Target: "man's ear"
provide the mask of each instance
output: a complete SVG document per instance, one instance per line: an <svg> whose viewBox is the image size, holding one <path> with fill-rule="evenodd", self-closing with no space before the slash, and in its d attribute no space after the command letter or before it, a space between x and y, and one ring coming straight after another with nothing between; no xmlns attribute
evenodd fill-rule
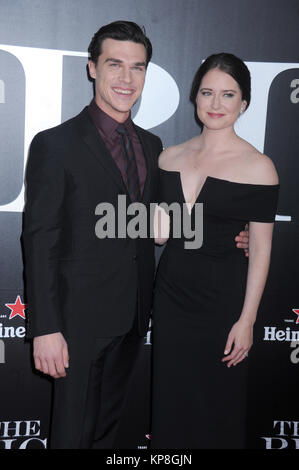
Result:
<svg viewBox="0 0 299 470"><path fill-rule="evenodd" d="M91 78L95 79L96 77L96 68L95 63L91 60L89 60L88 63L89 74Z"/></svg>

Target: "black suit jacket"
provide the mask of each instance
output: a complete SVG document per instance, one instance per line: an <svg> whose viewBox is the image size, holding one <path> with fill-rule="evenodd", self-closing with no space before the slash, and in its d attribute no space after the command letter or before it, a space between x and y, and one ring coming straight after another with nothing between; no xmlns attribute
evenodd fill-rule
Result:
<svg viewBox="0 0 299 470"><path fill-rule="evenodd" d="M122 335L128 331L133 323L137 301L140 333L145 335L151 308L154 272L155 266L153 238L109 238L101 239L96 236L95 227L99 217L95 212L96 206L102 202L110 203L117 210L118 195L127 195L127 204L130 203L120 172L92 122L86 107L78 116L56 127L37 134L32 142L26 172L26 198L24 216L23 238L27 310L29 319L27 333L31 337L52 333L60 331L68 338L98 337ZM158 174L157 159L162 149L161 140L156 136L136 126L135 127L143 147L147 168L147 176L142 201L147 207L157 199Z"/></svg>

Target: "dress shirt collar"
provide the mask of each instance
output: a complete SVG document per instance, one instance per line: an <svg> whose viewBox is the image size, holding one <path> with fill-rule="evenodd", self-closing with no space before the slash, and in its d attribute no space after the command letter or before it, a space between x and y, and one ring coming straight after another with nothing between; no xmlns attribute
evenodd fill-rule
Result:
<svg viewBox="0 0 299 470"><path fill-rule="evenodd" d="M123 124L118 122L107 114L96 104L95 99L93 99L90 104L88 109L94 123L98 130L101 131L108 139L114 133L119 125L123 125L131 136L134 132L133 123L131 119L131 112L128 118Z"/></svg>

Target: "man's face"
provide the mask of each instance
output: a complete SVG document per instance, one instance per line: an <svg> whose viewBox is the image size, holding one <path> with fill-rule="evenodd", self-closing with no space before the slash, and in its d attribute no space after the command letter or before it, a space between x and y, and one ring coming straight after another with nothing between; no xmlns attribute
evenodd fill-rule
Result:
<svg viewBox="0 0 299 470"><path fill-rule="evenodd" d="M120 41L108 38L102 42L102 53L99 55L97 65L93 62L89 60L89 67L90 75L95 81L96 102L99 107L110 116L119 122L123 122L128 118L131 108L141 95L144 85L146 70L146 52L145 47L141 44L130 41Z"/></svg>

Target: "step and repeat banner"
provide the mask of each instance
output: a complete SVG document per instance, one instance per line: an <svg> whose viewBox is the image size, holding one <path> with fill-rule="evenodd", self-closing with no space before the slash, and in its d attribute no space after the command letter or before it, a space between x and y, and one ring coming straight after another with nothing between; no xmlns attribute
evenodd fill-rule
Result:
<svg viewBox="0 0 299 470"><path fill-rule="evenodd" d="M298 379L299 375L299 291L298 287L299 241L299 70L298 47L299 0L197 0L36 0L0 0L0 396L0 449L46 448L51 407L51 381L33 370L31 344L25 341L26 308L24 295L22 254L20 242L24 196L23 175L30 143L36 132L56 125L77 114L93 97L93 87L86 74L87 50L92 35L102 25L118 19L128 19L144 26L153 44L153 58L149 66L143 95L133 110L134 122L160 136L165 147L182 142L199 133L189 95L193 77L200 63L211 53L229 52L241 57L247 64L252 74L252 101L249 109L240 119L236 127L237 133L273 159L279 174L281 187L274 237L271 269L255 329L255 342L250 354L250 372L248 410L248 449L299 449ZM119 435L119 448L142 449L148 446L150 403L151 330L144 339L144 349L133 380ZM88 322L88 316L82 316L82 322ZM157 249L157 262L162 251Z"/></svg>

